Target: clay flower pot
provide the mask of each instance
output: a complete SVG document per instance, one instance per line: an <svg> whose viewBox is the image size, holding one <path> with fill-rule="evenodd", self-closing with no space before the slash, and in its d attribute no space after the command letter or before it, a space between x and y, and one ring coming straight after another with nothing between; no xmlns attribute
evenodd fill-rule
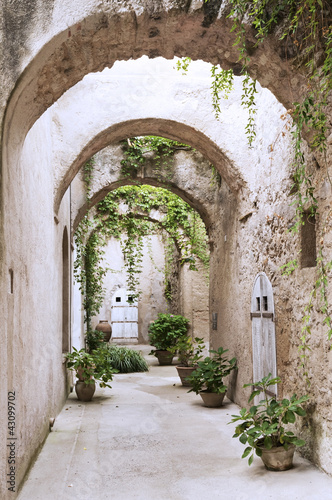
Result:
<svg viewBox="0 0 332 500"><path fill-rule="evenodd" d="M95 383L94 379L93 382L88 384L87 384L83 381L77 380L75 386L75 392L76 390L77 398L81 401L86 402L91 401L95 391Z"/></svg>
<svg viewBox="0 0 332 500"><path fill-rule="evenodd" d="M210 407L221 407L225 396L225 392L223 393L218 393L202 391L199 393L202 399L205 406Z"/></svg>
<svg viewBox="0 0 332 500"><path fill-rule="evenodd" d="M178 372L178 374L181 380L182 385L186 387L190 387L192 386L190 382L187 380L187 376L188 378L196 368L197 367L189 366L185 366L177 365L176 368Z"/></svg>
<svg viewBox="0 0 332 500"><path fill-rule="evenodd" d="M155 356L156 356L158 360L160 365L171 365L173 360L174 355L168 351L166 350L156 350L155 352Z"/></svg>
<svg viewBox="0 0 332 500"><path fill-rule="evenodd" d="M260 446L262 453L261 458L266 468L271 471L284 471L293 468L293 458L295 449L295 445L290 444L287 451L283 446L274 447L267 449L262 446Z"/></svg>
<svg viewBox="0 0 332 500"><path fill-rule="evenodd" d="M109 342L112 333L112 329L110 325L107 320L100 320L98 324L95 329L96 330L101 332L104 333L104 342Z"/></svg>

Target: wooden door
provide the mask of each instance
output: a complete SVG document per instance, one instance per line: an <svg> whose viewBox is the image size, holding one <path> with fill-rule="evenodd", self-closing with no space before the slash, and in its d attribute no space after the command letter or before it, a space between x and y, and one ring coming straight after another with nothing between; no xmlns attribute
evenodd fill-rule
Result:
<svg viewBox="0 0 332 500"><path fill-rule="evenodd" d="M276 352L274 306L273 293L272 286L265 273L259 273L255 280L252 297L251 308L252 330L253 358L253 381L255 382L260 380L265 376L271 373L273 377L277 377ZM270 387L271 396L277 396L277 384ZM256 405L259 399L255 399Z"/></svg>
<svg viewBox="0 0 332 500"><path fill-rule="evenodd" d="M112 335L112 340L117 340L124 339L127 341L132 340L134 341L138 339L138 308L137 301L132 302L130 299L130 294L127 293L126 289L119 289L112 297L111 315Z"/></svg>

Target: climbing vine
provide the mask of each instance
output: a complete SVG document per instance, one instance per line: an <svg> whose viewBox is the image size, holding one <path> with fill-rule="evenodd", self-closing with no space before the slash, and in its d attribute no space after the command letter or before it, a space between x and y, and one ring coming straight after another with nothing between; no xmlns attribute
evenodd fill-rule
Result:
<svg viewBox="0 0 332 500"><path fill-rule="evenodd" d="M89 213L82 221L75 234L75 239L77 250L77 257L74 265L76 279L81 285L84 297L85 320L89 328L92 316L98 313L104 297L103 279L108 270L103 264L104 249L109 238L113 236L119 240L123 252L127 277L127 288L130 293L131 300L136 300L140 293L139 286L139 276L142 270L143 246L143 238L153 234L167 232L169 243L175 244L181 253L181 264L189 262L189 269L196 270L196 258L200 259L207 268L209 264L209 256L205 226L197 212L177 196L165 189L134 185L121 187L111 192L100 202L96 206L93 217ZM169 260L165 267L165 296L170 300L168 277L170 265ZM150 220L149 214L153 210L159 210L161 219L157 223ZM170 244L166 244L166 258L171 260ZM121 204L122 210L118 210Z"/></svg>
<svg viewBox="0 0 332 500"><path fill-rule="evenodd" d="M252 50L264 41L269 34L278 29L280 41L287 55L292 59L293 65L305 68L308 83L307 92L302 101L293 103L293 109L288 111L293 120L292 132L294 149L293 176L294 182L292 189L295 199L292 204L295 208L295 217L290 231L297 234L305 221L305 213L314 219L318 209L318 204L315 194L315 186L311 175L307 171L304 150L304 136L312 149L320 152L324 159L328 180L332 186L326 158L328 123L326 108L332 88L332 3L328 0L230 0L231 10L228 16L232 21L231 31L235 33L235 44L239 51L239 60L242 64L243 84L243 94L240 102L250 112L246 130L250 147L255 137L254 118L256 111L254 103L256 88L255 81L251 81L247 72L250 60L246 36L246 25L255 29L257 42L249 48ZM314 299L319 295L320 301L319 309L324 316L323 324L327 326L327 338L331 343L332 335L332 324L330 308L327 296L328 279L332 266L332 260L326 260L324 256L324 240L322 235L319 241L319 250L317 260L317 278L304 311L300 350L301 361L305 376L308 382L306 363L310 349L309 342L311 334L310 322ZM217 73L215 65L212 69L212 99L216 117L220 112L220 89L227 90L224 95L227 99L232 77L229 70L221 70ZM285 275L289 275L297 268L297 259L283 266ZM186 70L190 61L186 60L184 67L178 64L178 69ZM331 208L326 219L331 218L332 213Z"/></svg>
<svg viewBox="0 0 332 500"><path fill-rule="evenodd" d="M126 177L136 178L141 169L143 168L147 161L147 153L153 153L153 165L156 172L161 178L161 168L166 174L166 178L170 176L170 171L173 164L174 151L181 149L189 150L192 148L185 144L162 137L154 136L144 136L140 137L134 137L122 142L124 158L121 162L121 174Z"/></svg>

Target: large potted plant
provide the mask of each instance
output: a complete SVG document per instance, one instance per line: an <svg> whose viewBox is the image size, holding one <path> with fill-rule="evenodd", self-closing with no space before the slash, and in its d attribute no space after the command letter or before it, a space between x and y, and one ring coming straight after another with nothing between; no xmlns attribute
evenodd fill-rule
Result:
<svg viewBox="0 0 332 500"><path fill-rule="evenodd" d="M227 387L224 383L224 378L232 372L236 367L236 359L235 357L229 360L226 354L224 353L229 352L221 347L217 350L209 350L213 357L207 356L204 360L197 362L197 367L188 378L188 381L192 387L188 392L194 392L200 395L205 406L210 407L217 407L221 406L227 389Z"/></svg>
<svg viewBox="0 0 332 500"><path fill-rule="evenodd" d="M149 324L149 340L151 345L156 347L149 353L157 357L160 365L168 365L172 363L174 355L170 350L174 347L178 339L182 336L186 334L189 322L188 319L180 315L175 315L167 313L159 313L157 320Z"/></svg>
<svg viewBox="0 0 332 500"><path fill-rule="evenodd" d="M72 353L66 353L67 363L67 367L71 370L76 372L77 382L76 380L75 389L78 399L82 401L90 401L92 398L95 391L95 381L100 380L100 387L111 387L108 382L112 380L114 373L118 373L109 363L102 349L95 349L92 353L88 353L85 349L78 350L73 347Z"/></svg>
<svg viewBox="0 0 332 500"><path fill-rule="evenodd" d="M197 367L198 361L203 357L202 353L205 347L204 342L202 338L196 337L193 339L187 335L182 335L177 341L175 345L168 350L173 354L178 354L178 359L179 363L176 367L183 386L191 386L188 378Z"/></svg>
<svg viewBox="0 0 332 500"><path fill-rule="evenodd" d="M249 404L255 397L262 393L264 396L257 405L251 406L249 410L245 408L241 409L240 415L232 415L232 422L242 422L236 426L234 437L239 438L240 442L246 446L242 458L248 457L248 462L251 466L254 457L254 453L260 457L268 470L276 471L289 470L293 465L293 457L296 446L302 446L306 443L297 437L292 431L286 430L286 425L294 423L297 416L304 417L306 414L302 404L310 398L306 395L299 397L295 394L289 399L285 398L280 401L268 394L270 386L280 383L280 377L272 378L271 373L260 381L252 384L245 384L244 388L251 386L254 388L248 400Z"/></svg>

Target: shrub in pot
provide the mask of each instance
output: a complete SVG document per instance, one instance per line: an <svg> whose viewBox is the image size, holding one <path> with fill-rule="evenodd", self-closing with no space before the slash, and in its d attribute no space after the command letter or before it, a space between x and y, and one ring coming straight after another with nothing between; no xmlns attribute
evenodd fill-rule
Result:
<svg viewBox="0 0 332 500"><path fill-rule="evenodd" d="M173 354L178 354L179 365L176 366L181 382L183 386L191 386L190 382L187 380L188 378L196 368L199 360L203 357L202 353L205 347L203 339L198 337L192 338L186 335L179 338L174 346L168 350Z"/></svg>
<svg viewBox="0 0 332 500"><path fill-rule="evenodd" d="M289 399L284 398L280 401L268 396L268 388L273 385L281 382L280 377L272 378L271 373L260 381L252 384L245 384L244 387L248 387L252 386L254 389L251 394L248 401L250 404L254 397L262 393L264 396L257 405L252 406L248 411L246 408L241 409L240 415L232 415L232 422L242 422L237 425L234 436L239 438L240 442L246 446L242 458L248 457L248 464L252 464L255 452L262 459L264 464L267 469L276 471L287 470L292 467L294 451L296 446L302 446L306 443L297 437L292 431L287 431L285 426L290 423L293 424L298 416L304 417L306 414L303 404L310 398L306 395L299 397L295 394Z"/></svg>
<svg viewBox="0 0 332 500"><path fill-rule="evenodd" d="M95 349L92 353L88 353L85 349L78 350L73 347L72 353L66 353L67 363L67 367L71 370L76 372L77 381L75 385L75 389L78 399L82 401L90 401L92 398L95 391L95 380L100 380L100 387L111 387L108 382L113 379L113 375L117 372L109 363L103 352L103 349Z"/></svg>
<svg viewBox="0 0 332 500"><path fill-rule="evenodd" d="M229 360L225 353L229 351L221 347L217 350L211 350L209 351L212 355L197 363L197 367L187 379L192 387L188 392L194 392L202 397L205 406L212 407L217 407L221 406L227 389L227 387L224 383L223 379L228 375L236 368L236 359L235 357Z"/></svg>
<svg viewBox="0 0 332 500"><path fill-rule="evenodd" d="M175 315L167 313L159 313L157 319L149 325L149 343L156 348L149 353L158 358L160 364L171 364L174 356L170 351L175 345L178 339L182 336L186 334L189 323L188 319L180 315Z"/></svg>

